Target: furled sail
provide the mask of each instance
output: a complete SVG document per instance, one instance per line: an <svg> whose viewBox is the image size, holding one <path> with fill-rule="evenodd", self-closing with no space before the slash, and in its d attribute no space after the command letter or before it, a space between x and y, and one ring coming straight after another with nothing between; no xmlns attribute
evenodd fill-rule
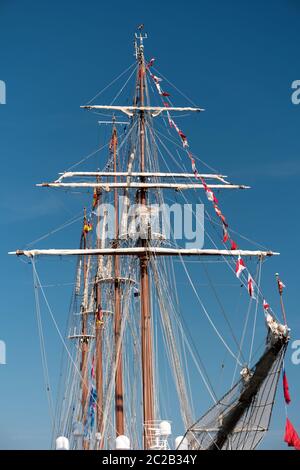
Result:
<svg viewBox="0 0 300 470"><path fill-rule="evenodd" d="M288 341L288 329L281 324L277 330L268 325L268 333L266 349L263 355L252 369L244 369L241 373L242 377L238 383L226 394L203 416L192 426L188 430L185 437L189 440L190 448L201 450L254 450L268 430L278 382Z"/></svg>

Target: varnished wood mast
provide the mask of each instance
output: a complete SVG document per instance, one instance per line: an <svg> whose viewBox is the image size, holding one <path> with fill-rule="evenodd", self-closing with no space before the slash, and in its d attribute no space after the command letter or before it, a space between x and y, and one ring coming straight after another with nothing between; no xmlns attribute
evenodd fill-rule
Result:
<svg viewBox="0 0 300 470"><path fill-rule="evenodd" d="M151 446L151 444L147 430L147 426L154 421L154 393L153 372L152 349L151 311L149 285L148 256L141 256L140 261L140 282L141 304L141 335L142 357L142 376L143 398L144 439L144 448L147 449ZM142 173L146 171L145 162L145 114L142 110L139 117L140 121L140 170ZM139 81L140 107L144 108L144 85L145 67L143 49L142 44L139 49ZM147 202L147 192L145 188L141 188L140 199L140 203L146 207ZM142 239L142 246L145 248L148 244L148 240ZM142 184L146 178L142 176Z"/></svg>
<svg viewBox="0 0 300 470"><path fill-rule="evenodd" d="M114 302L115 306L114 323L115 345L115 359L116 363L115 384L115 411L116 435L123 435L125 430L124 427L123 381L123 361L121 332L122 316L121 305L120 284L119 280L120 276L120 259L117 254L114 258L114 274L115 278L114 287ZM119 213L118 190L116 187L114 193L115 223L115 241L114 246L118 248L119 228ZM117 131L115 125L113 128L112 140L114 163L114 172L117 173ZM116 174L114 178L116 184L118 178Z"/></svg>
<svg viewBox="0 0 300 470"><path fill-rule="evenodd" d="M82 419L83 427L85 426L88 404L88 395L89 391L88 382L88 356L89 348L88 325L87 326L88 318L88 312L87 314L88 307L85 303L85 293L83 299L82 310L82 326L81 324L82 332L81 342L82 360L81 364L82 386ZM83 265L84 279L83 288L85 292L88 287L88 255L84 254L83 259ZM86 251L87 245L87 234L84 229L85 225L87 224L86 211L85 209L84 213L83 234L83 246ZM89 442L84 438L83 445L84 449L88 448Z"/></svg>
<svg viewBox="0 0 300 470"><path fill-rule="evenodd" d="M101 258L99 254L97 262L96 285L96 294L95 317L95 356L95 376L96 380L97 402L97 430L101 436L99 447L102 448L103 444L103 396L103 348L102 344L103 326L102 318L99 318L102 302L101 284L99 279L100 273L100 262ZM100 214L99 207L101 203L101 191L97 188L97 204L98 208L97 213L97 224L99 227L100 219ZM102 245L101 238L97 236L97 248L100 249Z"/></svg>

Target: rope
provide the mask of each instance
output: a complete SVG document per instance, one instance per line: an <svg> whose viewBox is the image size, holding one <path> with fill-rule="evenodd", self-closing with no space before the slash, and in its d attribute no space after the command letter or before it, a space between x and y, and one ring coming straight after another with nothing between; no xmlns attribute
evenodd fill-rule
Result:
<svg viewBox="0 0 300 470"><path fill-rule="evenodd" d="M234 260L231 260L232 264L232 266L231 267L230 262L225 256L221 256L227 264L231 271L235 274ZM243 272L240 278L240 282L244 285L243 286L247 288L247 280L246 276ZM153 130L154 133L169 155L172 157L172 155L168 149L157 135L157 133ZM257 295L260 296L261 301L264 297L264 296L259 286L257 286ZM197 219L198 221L198 217L193 210L189 205L189 209ZM213 244L216 248L217 246L215 242L214 242L209 234L207 234L210 240ZM188 201L184 194L182 190L180 190L180 192L187 203L188 203ZM271 312L275 319L277 319L276 315L275 314L271 308L270 309L269 308L270 312ZM211 219L208 215L208 211L205 211L208 217L208 220L211 221ZM162 157L163 158L162 154L158 148L159 152ZM227 250L226 245L224 242L223 244ZM203 203L199 197L201 203L203 204Z"/></svg>
<svg viewBox="0 0 300 470"><path fill-rule="evenodd" d="M41 283L36 269L34 257L33 256L32 261L33 271L38 282L39 288L41 291L46 305L52 320L59 337L69 357L80 377L81 377L81 374L76 364L73 359L71 354L61 333L57 323L54 317L53 313L46 296Z"/></svg>
<svg viewBox="0 0 300 470"><path fill-rule="evenodd" d="M38 282L39 289L40 289L46 305L49 313L54 325L56 330L65 350L66 350L67 354L68 355L70 360L73 365L76 372L82 380L82 376L80 371L69 350L60 330L56 321L49 303L44 291L37 272L34 258L32 258L32 265L35 277Z"/></svg>
<svg viewBox="0 0 300 470"><path fill-rule="evenodd" d="M48 367L44 336L43 332L43 328L41 316L39 297L38 289L39 287L35 269L33 269L33 280L35 301L37 322L40 346L42 365L44 377L46 392L52 424L53 428L56 428L56 423L54 409L53 400L51 391L49 371ZM33 261L33 267L34 265L34 259Z"/></svg>
<svg viewBox="0 0 300 470"><path fill-rule="evenodd" d="M155 71L165 80L179 93L186 99L195 107L197 107L197 105L185 94L179 89L169 80L157 69L153 66L153 70Z"/></svg>
<svg viewBox="0 0 300 470"><path fill-rule="evenodd" d="M160 283L165 284L164 292L165 292L168 298L168 304L172 309L176 322L180 329L181 334L184 341L183 344L187 344L192 358L201 377L211 396L214 402L216 400L216 396L214 392L207 373L196 348L190 336L190 340L196 352L197 353L199 364L197 360L190 346L187 338L182 327L181 321L176 314L176 310L173 305L172 300L169 294L171 290L169 286L166 284L165 280L167 276L167 272L160 274ZM172 260L171 261L172 271L174 277L174 268ZM161 196L161 192L159 192L159 196L162 202L164 201ZM202 371L201 367L203 369L206 376L207 380L206 380ZM148 132L146 132L147 144L148 142ZM146 131L147 131L149 127L148 121L147 124ZM153 148L156 149L155 140L154 142ZM153 135L150 131L151 138L153 139ZM177 304L179 305L178 297L177 299ZM177 293L176 286L174 291ZM186 327L186 329L189 334L189 331ZM153 162L153 163L155 167L155 162ZM199 362L201 365L200 369ZM165 261L164 265L167 263ZM192 403L192 396L191 401Z"/></svg>
<svg viewBox="0 0 300 470"><path fill-rule="evenodd" d="M113 105L113 104L120 95L132 77L135 72L136 72L137 68L137 66L133 69L132 73L131 73L122 87L118 92L113 99L110 104L110 106Z"/></svg>
<svg viewBox="0 0 300 470"><path fill-rule="evenodd" d="M254 339L256 326L257 317L258 309L258 299L256 299L256 305L254 319L253 325L253 329L251 341L249 356L248 364L252 363L251 362L253 350L254 343ZM257 278L258 285L260 285L261 277L261 270L262 262L263 261L259 260L259 267L258 280Z"/></svg>
<svg viewBox="0 0 300 470"><path fill-rule="evenodd" d="M79 215L81 216L77 215L67 221L63 224L54 229L40 237L29 243L25 245L27 248L41 241L71 225L81 219L82 219L82 211L80 211Z"/></svg>
<svg viewBox="0 0 300 470"><path fill-rule="evenodd" d="M86 103L88 105L95 99L99 96L105 91L112 85L117 81L128 71L135 65L136 65L136 62L135 62L132 64L126 69L117 77L114 79L106 86L101 90L92 98Z"/></svg>
<svg viewBox="0 0 300 470"><path fill-rule="evenodd" d="M162 298L161 283L162 279L159 278L154 261L151 263L153 271L155 283L158 294L158 301L159 299L161 317L165 333L167 343L172 365L179 398L181 405L181 409L183 416L183 421L186 428L193 422L191 409L189 405L190 401L188 398L184 378L184 374L178 352L176 347L176 343L174 334L168 311L167 311L165 303Z"/></svg>
<svg viewBox="0 0 300 470"><path fill-rule="evenodd" d="M249 304L248 306L247 313L244 326L240 343L239 350L241 353L244 342L249 319L251 308L253 298L250 298ZM233 386L237 369L238 363L236 363L235 368L233 375L232 382L231 386ZM257 278L258 274L256 274L255 283L256 286L257 284ZM256 305L257 307L258 302L257 300ZM240 358L240 354L239 352L239 356ZM253 340L254 342L254 337Z"/></svg>
<svg viewBox="0 0 300 470"><path fill-rule="evenodd" d="M196 289L193 282L185 265L181 255L180 256L185 272L189 280L193 290L201 306L204 313L212 327L215 332L227 350L234 359L238 362L241 367L242 365L238 358L232 351L225 341L215 325L208 313L201 299L200 298Z"/></svg>
<svg viewBox="0 0 300 470"><path fill-rule="evenodd" d="M219 305L221 311L226 322L228 326L233 339L238 349L239 350L243 360L244 360L244 357L239 345L233 329L225 310L225 309L217 293L214 285L208 273L207 269L204 264L204 266L203 267L211 288Z"/></svg>
<svg viewBox="0 0 300 470"><path fill-rule="evenodd" d="M227 344L213 322L206 309L197 292L185 265L182 256L180 256L180 258L184 267L186 273L194 291L199 302L201 306L211 325L219 338L227 349L230 354L241 364L238 359ZM153 129L150 129L150 133L151 131Z"/></svg>

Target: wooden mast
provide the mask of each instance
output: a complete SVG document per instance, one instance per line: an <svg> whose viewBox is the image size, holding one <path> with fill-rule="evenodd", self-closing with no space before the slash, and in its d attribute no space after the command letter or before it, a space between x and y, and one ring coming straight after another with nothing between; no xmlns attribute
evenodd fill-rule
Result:
<svg viewBox="0 0 300 470"><path fill-rule="evenodd" d="M148 449L151 445L147 430L147 425L154 421L153 375L152 350L151 317L149 284L148 259L147 255L140 257L140 278L141 300L141 335L142 357L142 376L143 398L144 441L144 448ZM139 90L140 106L144 107L144 84L145 68L142 38L140 35L140 42L138 60L139 58ZM145 172L145 112L140 110L140 171ZM146 189L142 188L140 194L140 203L146 207L147 202L147 194ZM144 248L148 245L148 240L144 238L140 241ZM141 181L146 180L142 176Z"/></svg>
<svg viewBox="0 0 300 470"><path fill-rule="evenodd" d="M95 321L95 377L97 396L97 431L101 434L100 447L101 448L103 444L102 434L103 412L103 362L102 339L103 323L101 302L102 304L101 287L99 276L100 276L100 256L98 256L96 280L96 286L95 298L96 302ZM96 191L97 198L97 202L96 206L97 210L97 231L96 235L97 243L97 248L101 248L102 246L101 240L99 232L100 226L100 211L101 193L98 188Z"/></svg>
<svg viewBox="0 0 300 470"><path fill-rule="evenodd" d="M84 274L83 291L82 318L82 333L81 341L82 359L81 365L82 385L82 416L83 426L85 426L86 415L88 394L88 367L87 367L89 344L88 345L87 327L88 317L87 306L85 303L85 293L87 288L88 278L88 264L87 257L88 256L84 255L83 270ZM84 209L83 236L83 245L85 250L87 247L87 233L85 229L87 225L86 209ZM83 439L83 445L84 449L88 449L89 441Z"/></svg>
<svg viewBox="0 0 300 470"><path fill-rule="evenodd" d="M116 365L115 382L115 415L116 435L124 435L124 421L123 398L123 370L121 332L122 317L121 308L120 277L120 260L118 255L114 255L114 273L115 281L114 286L115 310L114 314L115 354ZM115 226L115 239L114 246L118 248L119 228L119 212L118 189L115 187L114 194ZM111 142L112 146L114 162L114 172L117 172L117 132L115 124L113 127L112 140ZM113 178L117 183L117 175Z"/></svg>

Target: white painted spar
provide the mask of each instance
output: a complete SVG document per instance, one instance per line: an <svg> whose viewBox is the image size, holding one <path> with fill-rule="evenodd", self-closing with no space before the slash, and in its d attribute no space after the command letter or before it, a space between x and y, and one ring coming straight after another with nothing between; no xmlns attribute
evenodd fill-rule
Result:
<svg viewBox="0 0 300 470"><path fill-rule="evenodd" d="M109 177L120 176L128 177L126 176L135 177L145 177L150 178L154 177L165 178L172 178L176 177L181 178L193 178L196 176L192 173L182 173L148 172L123 172L93 171L71 172L67 171L67 172L60 173L60 179L76 177ZM199 177L206 179L222 179L227 177L226 175L218 174L199 174Z"/></svg>
<svg viewBox="0 0 300 470"><path fill-rule="evenodd" d="M280 254L278 252L255 250L236 250L200 249L179 249L155 247L135 247L131 248L112 248L90 249L52 249L18 250L13 252L9 252L10 255L24 256L28 257L43 256L62 256L105 255L127 255L131 256L138 255L167 256L234 256L232 257L244 256L267 257Z"/></svg>
<svg viewBox="0 0 300 470"><path fill-rule="evenodd" d="M83 109L87 109L89 110L94 109L98 109L118 111L122 112L128 116L133 116L135 112L149 112L154 118L164 112L172 111L181 112L202 112L205 110L201 108L189 107L160 107L142 106L136 107L138 106L118 106L112 105L114 106L104 105L86 105L82 106L79 106Z"/></svg>
<svg viewBox="0 0 300 470"><path fill-rule="evenodd" d="M204 188L203 184L193 183L166 183L160 182L150 183L130 182L121 182L117 183L111 182L77 182L64 183L60 182L44 183L37 184L36 186L40 187L63 188L99 188L108 191L114 188L124 188L131 189L129 188L138 189L142 188L149 189L169 189L181 190L192 189L202 189ZM243 185L223 184L208 184L207 187L211 189L248 189L251 187Z"/></svg>

